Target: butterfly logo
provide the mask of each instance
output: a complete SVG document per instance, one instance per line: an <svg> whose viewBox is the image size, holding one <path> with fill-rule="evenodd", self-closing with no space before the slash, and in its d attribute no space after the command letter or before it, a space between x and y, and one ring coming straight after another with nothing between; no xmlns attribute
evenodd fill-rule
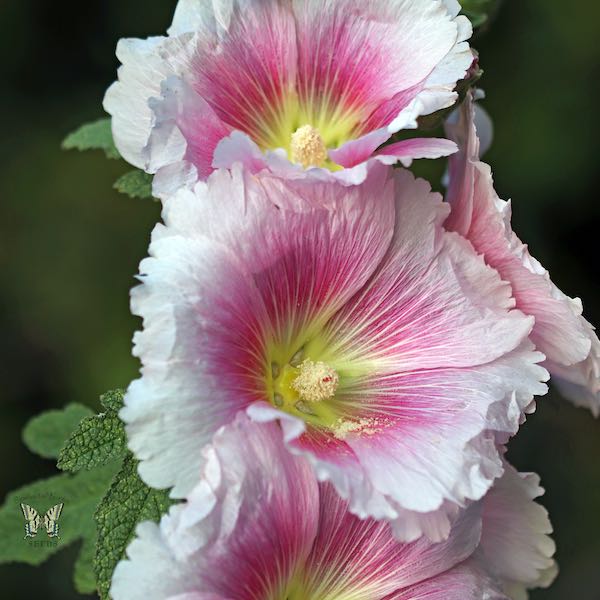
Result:
<svg viewBox="0 0 600 600"><path fill-rule="evenodd" d="M35 537L42 523L42 519L37 511L29 505L21 503L20 505L25 521L25 530L26 534L24 539ZM43 518L43 526L45 527L48 537L53 538L59 538L59 528L58 521L64 505L60 503L48 509Z"/></svg>

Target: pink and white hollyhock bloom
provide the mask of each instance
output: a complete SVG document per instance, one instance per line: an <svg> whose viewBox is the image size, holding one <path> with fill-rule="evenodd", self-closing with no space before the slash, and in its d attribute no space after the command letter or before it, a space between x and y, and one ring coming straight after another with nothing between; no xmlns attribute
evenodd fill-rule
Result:
<svg viewBox="0 0 600 600"><path fill-rule="evenodd" d="M473 102L469 96L461 109L458 122L447 126L448 133L459 145L461 151L450 159L448 200L453 210L443 226L468 239L487 264L498 271L502 279L510 283L517 306L522 312L535 318L535 325L530 337L538 349L547 356L545 365L560 388L575 404L589 408L596 416L600 415L600 343L592 325L582 315L581 300L568 297L553 284L547 271L532 255L511 228L511 203L500 199L495 191L490 167L479 160L479 143L473 117Z"/></svg>
<svg viewBox="0 0 600 600"><path fill-rule="evenodd" d="M161 198L181 186L205 179L217 167L230 167L238 161L254 172L267 168L287 177L334 178L349 184L363 182L370 158L389 164L400 161L408 165L413 158L436 158L456 151L455 143L443 139L415 139L398 142L378 150L396 131L417 126L417 118L452 105L456 101L455 84L464 77L474 58L467 41L472 32L468 18L458 15L460 7L456 0L325 0L179 0L168 37L120 40L116 53L122 63L117 81L108 89L103 106L112 116L115 143L126 160L149 173L157 173L153 191Z"/></svg>
<svg viewBox="0 0 600 600"><path fill-rule="evenodd" d="M319 479L331 481L355 514L393 520L397 537L411 541L424 533L435 541L446 537L459 507L484 495L503 469L493 433L514 434L534 395L546 393L547 372L537 364L544 359L528 338L534 320L515 309L510 287L458 236L442 229L450 207L422 180L416 180L406 169L395 173L378 164L361 186L251 175L243 169L220 170L191 190L183 189L164 203L163 224L154 229L149 257L140 264L143 284L132 291L132 311L143 318L143 330L134 336L134 353L142 361L142 377L130 384L121 415L126 424L130 447L141 461L140 474L149 485L160 488L174 486L173 497L184 497L196 482L202 463L201 451L221 426L231 422L241 410L260 422L278 421L289 450L307 457Z"/></svg>
<svg viewBox="0 0 600 600"><path fill-rule="evenodd" d="M470 506L457 518L447 540L436 545L423 538L411 543L396 542L387 523L370 519L362 520L347 511L347 502L341 499L329 483L319 483L306 459L287 453L277 424L258 425L241 412L233 423L219 431L205 453L205 474L189 495L186 503L174 506L158 525L150 522L140 524L127 552L127 559L120 562L113 576L111 595L115 600L442 600L508 600L522 597L501 591L510 586L532 587L540 570L548 563L545 547L552 547L544 509L532 501L528 480L510 468L483 501Z"/></svg>

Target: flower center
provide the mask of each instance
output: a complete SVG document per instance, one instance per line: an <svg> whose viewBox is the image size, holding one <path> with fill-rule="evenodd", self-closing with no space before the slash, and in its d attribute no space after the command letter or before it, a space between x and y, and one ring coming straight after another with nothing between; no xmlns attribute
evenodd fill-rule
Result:
<svg viewBox="0 0 600 600"><path fill-rule="evenodd" d="M316 362L306 359L300 365L298 371L298 375L291 385L299 393L302 400L313 403L322 401L333 397L339 384L339 377L336 371L323 362Z"/></svg>
<svg viewBox="0 0 600 600"><path fill-rule="evenodd" d="M290 152L292 161L301 164L305 168L313 166L319 167L323 165L327 159L327 149L319 130L307 124L298 128L291 136Z"/></svg>
<svg viewBox="0 0 600 600"><path fill-rule="evenodd" d="M286 358L287 362L273 361L266 382L269 399L274 406L299 418L315 426L332 429L340 417L339 412L336 407L335 395L341 379L336 371L323 361L314 361L306 357L305 348L301 348L290 358Z"/></svg>

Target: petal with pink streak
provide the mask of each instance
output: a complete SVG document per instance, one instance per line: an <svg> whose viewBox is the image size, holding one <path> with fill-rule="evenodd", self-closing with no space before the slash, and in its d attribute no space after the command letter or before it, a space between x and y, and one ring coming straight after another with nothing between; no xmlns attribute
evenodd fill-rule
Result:
<svg viewBox="0 0 600 600"><path fill-rule="evenodd" d="M455 143L449 140L436 138L415 138L394 143L383 147L377 152L377 156L381 159L386 159L384 164L393 164L399 161L406 167L410 166L414 159L424 159L422 158L434 159L451 155L459 150Z"/></svg>
<svg viewBox="0 0 600 600"><path fill-rule="evenodd" d="M286 452L277 424L254 424L241 412L234 421L215 435L213 443L204 450L207 458L202 477L184 503L173 507L158 525L148 522L138 525L135 538L127 550L127 558L119 563L113 576L111 595L115 600L157 600L165 598L215 600L242 598L261 600L291 596L295 598L350 597L358 599L394 597L403 589L418 590L434 581L443 587L448 580L447 575L469 558L479 543L481 526L480 506L473 505L457 520L447 541L434 545L423 539L411 544L403 544L396 541L385 523L360 519L348 513L346 504L329 484L319 484L307 461Z"/></svg>
<svg viewBox="0 0 600 600"><path fill-rule="evenodd" d="M456 15L454 7L439 0L377 0L366 5L355 0L295 0L291 2L235 0L179 0L168 38L121 41L117 53L123 65L119 71L119 80L106 92L105 107L112 116L115 142L125 158L151 174L181 162L190 162L196 169L196 177L203 180L210 174L214 148L232 129L247 134L266 156L267 167L285 176L322 180L334 178L349 186L363 183L369 166L367 150L377 130L390 133L417 125L416 118L452 104L456 98L455 85L465 74L473 59L467 40L471 33L468 19ZM324 168L294 169L287 156L292 133L306 122L322 130L328 149L349 167L351 173L333 173ZM161 87L173 87L165 82L174 77L194 91L174 98L161 96ZM184 172L186 184L190 169L174 168L175 173ZM221 155L216 162L233 164ZM156 190L168 188L162 181ZM361 140L344 149L351 140Z"/></svg>
<svg viewBox="0 0 600 600"><path fill-rule="evenodd" d="M162 139L172 130L177 130L182 138L184 153L181 158L194 165L201 179L206 179L213 171L213 154L219 142L230 133L231 129L220 120L207 102L182 80L176 77L171 77L163 82L161 90L161 99L151 101L150 105L154 112L156 119L154 129L149 141L150 152L154 155L149 167L151 171L156 170L162 166L177 162L174 157L162 156L159 148L169 146Z"/></svg>
<svg viewBox="0 0 600 600"><path fill-rule="evenodd" d="M599 343L591 325L583 318L581 302L565 295L552 282L548 273L532 255L511 228L511 204L500 200L495 192L490 167L479 161L479 145L473 122L473 105L470 96L465 103L458 125L448 125L448 135L457 141L462 152L450 158L450 183L447 199L453 209L444 226L467 238L478 253L483 256L487 264L498 270L502 278L510 283L518 308L526 314L535 317L535 325L530 338L546 356L550 372L567 381L571 393L579 387L582 393L576 402L589 406L596 414L600 409L598 361L591 346L598 347Z"/></svg>
<svg viewBox="0 0 600 600"><path fill-rule="evenodd" d="M358 138L358 139L347 142L337 149L329 151L329 157L336 163L346 168L350 168L367 160L373 154L376 149L389 139L390 135L385 128L381 128Z"/></svg>
<svg viewBox="0 0 600 600"><path fill-rule="evenodd" d="M369 283L327 326L330 354L338 353L348 361L376 361L379 368L389 373L414 369L475 366L487 363L518 347L531 331L534 320L513 309L514 303L509 285L502 281L494 270L486 266L459 237L444 232L441 225L449 208L424 180L417 180L406 170L396 176L396 213L395 234L387 254Z"/></svg>
<svg viewBox="0 0 600 600"><path fill-rule="evenodd" d="M228 14L226 31L221 35L199 35L188 78L192 86L208 103L224 123L249 135L259 144L263 140L264 125L276 112L286 98L295 80L297 65L296 25L293 13L288 3L268 2L231 1L227 10Z"/></svg>
<svg viewBox="0 0 600 600"><path fill-rule="evenodd" d="M424 539L408 544L399 543L393 536L388 525L382 521L360 519L347 511L347 506L329 484L320 484L320 518L316 538L305 568L304 589L309 592L319 587L323 581L329 581L328 597L381 598L399 589L403 589L430 578L436 578L463 561L471 555L479 543L481 524L479 507L474 505L464 512L455 524L447 541L435 545ZM314 597L308 593L306 597Z"/></svg>
<svg viewBox="0 0 600 600"><path fill-rule="evenodd" d="M549 587L557 573L557 566L553 558L556 547L549 535L553 530L546 510L533 500L544 493L537 475L530 473L519 473L506 462L504 475L498 480L483 501L483 526L481 544L476 554L478 562L503 584L506 593L515 600L527 597L526 590L537 587Z"/></svg>
<svg viewBox="0 0 600 600"><path fill-rule="evenodd" d="M140 474L148 484L157 487L175 486L172 494L177 497L187 494L202 463L201 450L219 427L229 422L238 411L267 397L263 380L267 367L266 343L286 343L300 335L309 336L338 310L368 280L388 248L393 222L393 188L382 166L360 187L346 188L339 185L284 181L276 178L252 176L240 170L215 172L206 184L198 184L195 190L182 190L165 202L163 213L165 224L155 227L149 257L140 264L142 284L132 291L132 311L143 318L143 329L134 336L134 354L142 360L142 377L130 384L121 415L126 423L130 447L141 461Z"/></svg>
<svg viewBox="0 0 600 600"><path fill-rule="evenodd" d="M137 527L137 537L127 549L128 559L118 564L113 577L111 596L116 600L158 600L179 595L203 598L240 598L240 590L244 590L244 597L257 599L279 597L278 590L285 587L298 566L305 562L313 544L319 519L319 497L318 486L308 464L283 450L280 431L276 425L255 425L241 413L236 420L217 434L209 450L203 479L197 484L201 496L194 498L195 490L187 503L175 506L161 521L160 526L147 522ZM206 504L207 492L215 498L207 511ZM190 545L189 540L200 541L195 547ZM189 549L182 554L181 545Z"/></svg>
<svg viewBox="0 0 600 600"><path fill-rule="evenodd" d="M482 497L503 470L492 432L514 435L535 396L546 393L547 372L537 364L544 359L527 339L533 321L515 309L509 286L473 252L471 246L456 235L444 232L440 224L448 212L440 200L431 194L428 186L405 173L399 175L395 233L391 246L372 278L324 327L325 349L321 359L341 373L364 372L363 376L351 378L337 399L347 407L351 426L333 437L309 430L288 438L291 449L308 457L321 478L330 480L342 496L349 499L351 511L363 517L372 516L392 521L399 539L412 540L424 534L435 540L447 538L458 505ZM261 420L278 419L278 411L261 411Z"/></svg>
<svg viewBox="0 0 600 600"><path fill-rule="evenodd" d="M469 561L466 563L448 571L439 577L433 578L387 596L384 600L511 600L498 589L494 581L478 569L476 565Z"/></svg>

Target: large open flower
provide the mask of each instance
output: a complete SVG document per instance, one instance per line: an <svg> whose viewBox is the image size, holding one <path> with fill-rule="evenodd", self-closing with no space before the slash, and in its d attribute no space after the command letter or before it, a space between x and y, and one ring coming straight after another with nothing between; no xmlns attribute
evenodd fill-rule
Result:
<svg viewBox="0 0 600 600"><path fill-rule="evenodd" d="M537 348L547 356L545 365L561 389L575 404L588 407L596 416L600 415L600 343L592 325L582 316L582 302L568 297L553 284L547 271L532 255L511 228L511 203L500 199L495 191L490 167L479 160L479 142L475 128L473 103L470 94L460 111L457 122L447 127L448 133L459 145L461 151L450 159L450 182L447 199L453 210L443 226L455 231L468 239L478 253L484 257L486 263L498 271L503 279L510 283L518 308L524 313L535 317L535 324L531 337Z"/></svg>
<svg viewBox="0 0 600 600"><path fill-rule="evenodd" d="M215 2L180 0L168 37L120 40L116 53L122 63L118 80L106 93L105 108L113 116L113 133L118 149L129 162L151 173L161 173L155 180L155 193L161 196L184 183L206 178L215 166L228 167L239 160L252 170L268 168L291 177L303 176L308 172L318 178L337 178L350 184L364 180L368 160L372 155L389 164L399 160L447 155L457 149L451 141L431 139L404 140L376 151L396 131L417 126L416 118L451 105L457 96L453 89L474 60L467 41L472 28L455 0L375 0L367 3L350 0L226 0Z"/></svg>
<svg viewBox="0 0 600 600"><path fill-rule="evenodd" d="M412 540L424 532L433 540L447 536L451 519L468 499L479 499L503 470L492 431L514 434L534 395L546 393L546 371L537 364L543 359L528 339L534 320L513 309L510 287L460 237L441 228L449 208L427 183L402 170L394 175L379 165L360 187L253 175L241 169L217 171L192 191L183 189L164 203L163 222L154 231L149 255L140 266L143 284L132 291L132 312L143 317L143 331L136 333L134 353L142 360L142 377L130 384L122 413L131 447L140 460L140 475L153 487L174 486L173 496L184 496L196 481L203 446L242 409L258 421L279 421L290 450L308 456L320 478L330 480L357 514L393 520L397 536Z"/></svg>
<svg viewBox="0 0 600 600"><path fill-rule="evenodd" d="M528 483L532 478L524 479L510 467L484 500L467 508L456 521L447 540L435 545L423 538L413 543L396 542L386 522L359 519L348 512L347 505L328 483L318 483L306 459L286 453L276 424L257 425L241 414L234 422L216 434L213 445L207 449L204 476L191 492L186 503L173 507L159 525L148 522L138 525L137 536L127 550L128 559L119 563L114 574L110 595L116 600L384 600L520 600L518 593L539 583L540 573L552 567L553 541L547 536L549 524L544 508L533 502Z"/></svg>

